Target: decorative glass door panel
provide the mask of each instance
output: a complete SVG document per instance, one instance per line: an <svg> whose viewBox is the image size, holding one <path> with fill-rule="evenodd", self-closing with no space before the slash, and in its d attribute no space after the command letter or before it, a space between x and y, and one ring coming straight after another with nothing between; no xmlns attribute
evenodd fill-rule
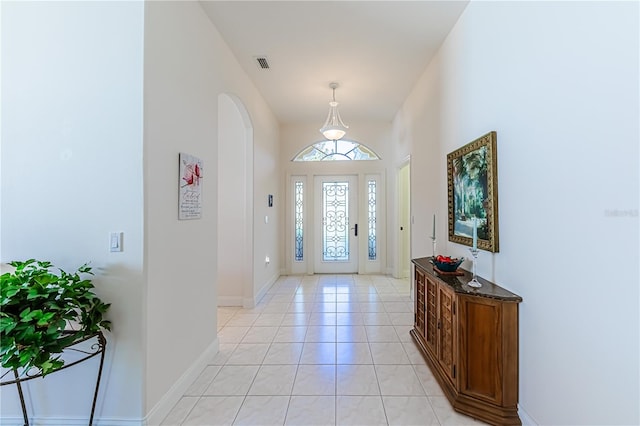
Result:
<svg viewBox="0 0 640 426"><path fill-rule="evenodd" d="M358 271L357 240L358 227L357 222L357 181L355 176L316 176L316 203L317 242L315 271L322 273L353 273Z"/></svg>
<svg viewBox="0 0 640 426"><path fill-rule="evenodd" d="M323 210L322 233L323 248L322 253L323 257L323 261L349 261L349 216L348 212L349 206L349 181L342 182L323 182L322 187L322 206Z"/></svg>

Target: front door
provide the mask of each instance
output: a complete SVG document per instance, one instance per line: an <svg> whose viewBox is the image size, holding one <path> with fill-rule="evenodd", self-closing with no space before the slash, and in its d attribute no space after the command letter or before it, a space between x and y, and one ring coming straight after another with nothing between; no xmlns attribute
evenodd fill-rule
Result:
<svg viewBox="0 0 640 426"><path fill-rule="evenodd" d="M358 273L358 247L357 240L358 236L357 187L357 176L316 176L314 182L315 201L314 205L315 225L315 259L314 272L319 273Z"/></svg>

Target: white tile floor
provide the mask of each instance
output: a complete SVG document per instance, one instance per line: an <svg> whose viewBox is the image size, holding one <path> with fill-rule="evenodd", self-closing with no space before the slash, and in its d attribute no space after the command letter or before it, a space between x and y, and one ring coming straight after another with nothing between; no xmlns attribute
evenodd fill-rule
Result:
<svg viewBox="0 0 640 426"><path fill-rule="evenodd" d="M471 425L483 423L454 412L442 392L409 334L413 321L413 308L408 281L382 276L345 275L281 276L255 309L218 308L218 333L221 349L165 419L163 425L427 425Z"/></svg>

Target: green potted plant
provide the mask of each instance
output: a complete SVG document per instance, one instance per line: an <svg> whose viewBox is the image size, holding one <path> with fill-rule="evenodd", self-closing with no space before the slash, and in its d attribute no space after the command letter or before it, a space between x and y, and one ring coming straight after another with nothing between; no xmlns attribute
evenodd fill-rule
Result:
<svg viewBox="0 0 640 426"><path fill-rule="evenodd" d="M53 266L50 262L32 259L22 262L16 261L8 263L16 270L0 275L0 362L2 367L24 372L35 369L43 376L62 367L65 361L60 357L64 349L78 340L92 335L103 329L110 330L111 322L102 318L111 305L102 302L91 290L95 287L90 280L81 278L80 274L92 274L90 267L86 263L71 274L60 269L58 274L51 272Z"/></svg>

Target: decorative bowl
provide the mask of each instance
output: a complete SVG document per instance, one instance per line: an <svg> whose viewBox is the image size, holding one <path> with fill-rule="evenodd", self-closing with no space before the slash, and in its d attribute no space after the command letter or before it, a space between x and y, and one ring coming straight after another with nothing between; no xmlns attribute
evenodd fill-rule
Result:
<svg viewBox="0 0 640 426"><path fill-rule="evenodd" d="M432 262L440 271L445 272L455 272L460 265L464 261L464 257L458 258L452 258L439 255L433 258L432 257Z"/></svg>

